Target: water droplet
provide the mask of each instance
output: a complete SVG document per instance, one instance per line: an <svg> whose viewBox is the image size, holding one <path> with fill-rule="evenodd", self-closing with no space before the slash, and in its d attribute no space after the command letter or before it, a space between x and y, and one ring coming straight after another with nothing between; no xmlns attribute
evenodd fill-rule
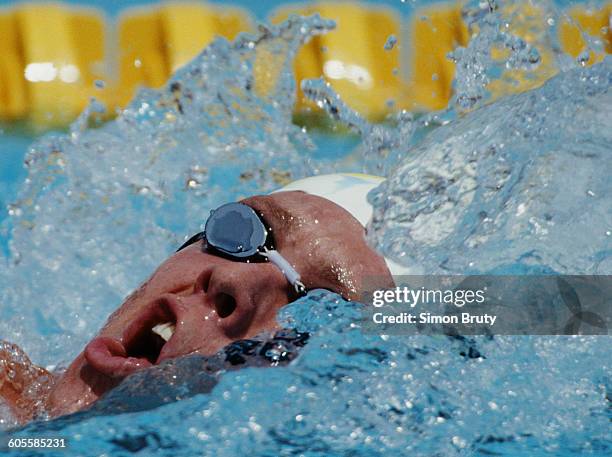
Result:
<svg viewBox="0 0 612 457"><path fill-rule="evenodd" d="M384 49L387 51L389 51L393 49L397 43L398 41L397 37L395 35L391 34L387 39L386 44L385 42Z"/></svg>
<svg viewBox="0 0 612 457"><path fill-rule="evenodd" d="M456 446L460 448L465 448L467 445L467 441L462 438L458 436L453 436L451 442Z"/></svg>
<svg viewBox="0 0 612 457"><path fill-rule="evenodd" d="M590 53L588 49L579 54L576 59L577 63L582 66L586 66L586 65L590 59Z"/></svg>

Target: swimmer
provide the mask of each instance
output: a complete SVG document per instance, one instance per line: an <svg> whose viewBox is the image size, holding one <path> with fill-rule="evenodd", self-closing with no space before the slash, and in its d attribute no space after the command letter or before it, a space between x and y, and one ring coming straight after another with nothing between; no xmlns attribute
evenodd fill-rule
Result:
<svg viewBox="0 0 612 457"><path fill-rule="evenodd" d="M321 288L335 292L350 300L358 299L364 279L370 277L382 278L380 287L393 287L393 280L386 260L367 244L364 229L372 210L366 200L367 192L380 184L381 179L364 175L336 174L303 179L268 195L255 196L219 207L207 219L204 232L195 235L160 265L157 269L108 319L105 325L62 374L56 376L31 364L21 349L7 343L0 344L0 396L22 423L44 414L54 417L78 411L89 406L129 375L167 360L191 354L212 355L233 342L278 328L276 317L277 311L309 290Z"/></svg>

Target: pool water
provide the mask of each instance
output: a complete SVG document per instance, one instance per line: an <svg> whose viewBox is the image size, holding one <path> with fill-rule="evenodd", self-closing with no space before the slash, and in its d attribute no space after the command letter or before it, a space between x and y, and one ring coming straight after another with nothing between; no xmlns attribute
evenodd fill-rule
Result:
<svg viewBox="0 0 612 457"><path fill-rule="evenodd" d="M219 39L160 90L143 90L117 120L96 129L87 129L87 113L66 132L39 139L26 156L27 175L2 224L2 237L11 249L0 267L1 337L22 346L36 363L58 369L68 364L122 300L189 234L198 231L209 208L244 196L271 191L290 179L340 170L385 174L390 180L371 195L377 216L369 228L370 242L416 273L524 273L537 272L611 274L612 220L609 167L612 141L612 60L589 67L564 59L559 74L538 89L490 103L485 96L469 108L462 104L476 88L467 83L446 111L418 118L401 112L384 124L372 125L349 110L322 81L305 82L306 92L356 133L339 141L315 135L291 123L295 89L291 69L292 56L303 41L334 26L316 17L289 21L262 37L243 37L232 44ZM211 391L181 391L180 400L149 410L118 414L113 405L101 406L94 413L35 423L7 433L12 437L63 436L75 455L203 455L413 455L602 456L610 454L611 378L609 337L456 337L368 335L359 329L360 305L326 291L314 291L280 311L278 318L283 327L310 333L309 340L290 364L271 368L245 368L221 374ZM278 80L272 94L255 94L250 84L260 51L277 55ZM145 373L124 383L146 383L149 388L168 389L160 378ZM202 374L188 365L177 363L175 375L185 378ZM479 50L467 48L461 58L472 59ZM12 421L4 412L5 428Z"/></svg>

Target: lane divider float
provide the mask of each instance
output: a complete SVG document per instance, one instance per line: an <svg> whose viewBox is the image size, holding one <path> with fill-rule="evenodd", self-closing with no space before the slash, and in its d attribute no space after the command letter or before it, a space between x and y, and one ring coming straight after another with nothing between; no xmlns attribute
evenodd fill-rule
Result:
<svg viewBox="0 0 612 457"><path fill-rule="evenodd" d="M25 3L0 11L0 122L25 121L40 129L65 126L79 114L93 96L105 104L111 113L129 102L138 87L161 87L176 69L187 63L218 35L233 39L240 31L253 31L255 22L248 12L239 8L214 6L207 3L172 3L126 10L113 22L97 9L70 6L60 3ZM415 111L430 111L444 108L451 98L455 65L446 57L456 46L467 46L470 37L462 15L460 3L439 3L416 10L407 20L392 8L366 3L313 2L281 7L271 14L270 21L276 24L292 14L308 15L316 12L337 22L337 29L325 35L316 37L298 53L294 65L297 79L325 77L350 106L371 120L379 120L399 108ZM497 96L528 89L540 84L555 73L553 44L546 41L548 21L544 7L525 2L504 13L520 17L512 31L539 49L541 61L535 73L512 69L491 83L489 89ZM592 50L584 56L586 65L600 61L606 53L612 53L611 3L597 9L577 6L566 11L558 28L560 47L573 58L581 58L587 48ZM262 65L261 75L256 74L256 88L261 94L270 90L271 81ZM317 108L298 92L296 112L311 112ZM594 37L602 45L586 47L585 34ZM500 56L504 50L493 50Z"/></svg>

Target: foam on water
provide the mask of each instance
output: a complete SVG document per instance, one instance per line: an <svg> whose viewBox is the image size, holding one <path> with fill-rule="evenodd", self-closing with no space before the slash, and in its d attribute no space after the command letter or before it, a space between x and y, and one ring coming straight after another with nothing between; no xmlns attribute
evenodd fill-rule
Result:
<svg viewBox="0 0 612 457"><path fill-rule="evenodd" d="M542 88L499 101L438 129L402 160L373 197L375 213L369 236L380 250L408 267L413 274L524 273L530 269L563 274L612 274L612 213L610 169L612 150L612 58L590 68L571 70L551 79Z"/></svg>
<svg viewBox="0 0 612 457"><path fill-rule="evenodd" d="M264 369L252 368L224 373L213 391L147 411L121 415L97 415L32 424L14 436L47 432L67 437L74 453L154 453L173 455L404 455L606 455L612 448L609 436L611 377L608 339L593 337L520 337L464 338L366 335L359 329L360 304L346 302L330 292L316 291L280 310L280 324L312 333L309 342L290 366ZM115 121L97 129L87 129L84 117L67 136L45 138L28 154L28 178L4 228L11 239L11 256L0 272L2 316L0 337L18 343L40 364L66 363L77 353L123 298L189 233L199 230L203 214L219 203L257 192L267 192L286 180L335 169L332 161L310 160L311 139L291 122L294 87L289 62L299 44L314 33L324 32L332 25L317 18L297 19L231 44L219 39L161 91L144 91ZM373 126L348 109L323 81L303 82L304 92L363 137L357 155L362 170L388 174L389 181L372 194L376 217L369 230L372 243L416 272L551 271L610 274L611 235L609 184L612 61L591 68L568 69L535 91L506 98L458 117L455 109L416 119L409 113L398 113L388 124ZM268 96L255 82L263 70L275 82ZM426 129L434 131L413 148Z"/></svg>

